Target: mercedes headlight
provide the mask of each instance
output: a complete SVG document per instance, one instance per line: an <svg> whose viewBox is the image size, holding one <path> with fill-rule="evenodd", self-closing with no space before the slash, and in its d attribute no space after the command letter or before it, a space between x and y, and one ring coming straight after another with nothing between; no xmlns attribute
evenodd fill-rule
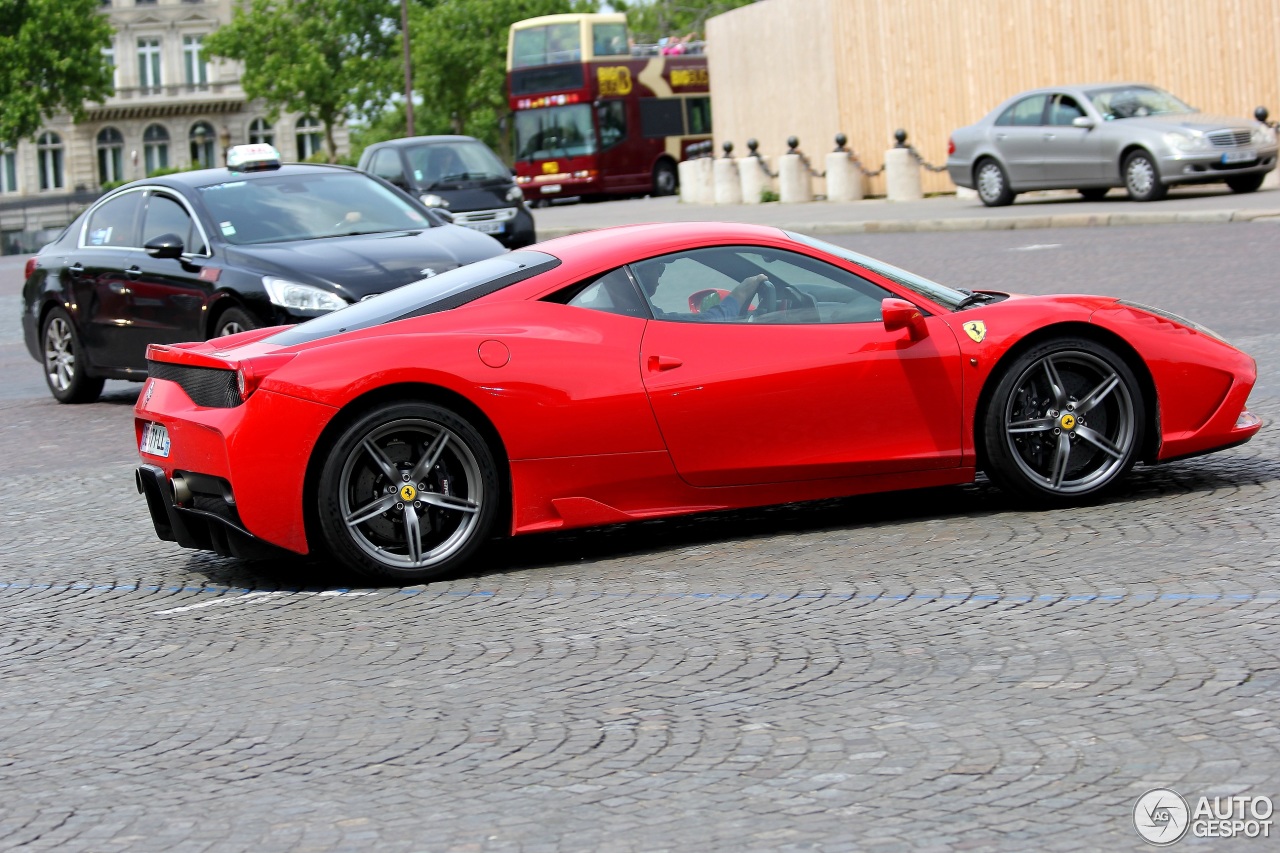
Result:
<svg viewBox="0 0 1280 853"><path fill-rule="evenodd" d="M287 309L313 311L333 311L346 307L348 303L337 295L318 287L273 277L264 277L263 282L272 303Z"/></svg>
<svg viewBox="0 0 1280 853"><path fill-rule="evenodd" d="M423 204L435 208L449 208L448 201L436 194L425 194L419 197Z"/></svg>
<svg viewBox="0 0 1280 853"><path fill-rule="evenodd" d="M1277 137L1275 129L1265 125L1258 125L1253 130L1251 134L1251 144L1258 146L1268 146L1275 145L1277 141Z"/></svg>
<svg viewBox="0 0 1280 853"><path fill-rule="evenodd" d="M1210 142L1203 134L1193 133L1170 132L1164 134L1163 138L1166 144L1175 151L1190 152L1208 150L1211 146Z"/></svg>
<svg viewBox="0 0 1280 853"><path fill-rule="evenodd" d="M517 202L523 200L524 194L520 187L512 186L508 191L506 195L506 200L510 202Z"/></svg>

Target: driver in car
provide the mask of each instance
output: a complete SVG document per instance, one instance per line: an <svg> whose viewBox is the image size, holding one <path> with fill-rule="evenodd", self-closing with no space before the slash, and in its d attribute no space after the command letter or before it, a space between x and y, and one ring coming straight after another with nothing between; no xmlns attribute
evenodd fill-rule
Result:
<svg viewBox="0 0 1280 853"><path fill-rule="evenodd" d="M653 304L653 298L658 286L657 278L642 282L645 291L656 319L730 321L742 318L745 314L745 309L755 297L761 285L768 281L768 276L762 273L745 279L717 304L703 308L697 313L680 313L663 311Z"/></svg>

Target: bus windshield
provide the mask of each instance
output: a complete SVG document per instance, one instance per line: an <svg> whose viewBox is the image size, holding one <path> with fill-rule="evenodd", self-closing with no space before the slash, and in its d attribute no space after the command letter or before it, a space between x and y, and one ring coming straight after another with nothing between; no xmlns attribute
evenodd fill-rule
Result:
<svg viewBox="0 0 1280 853"><path fill-rule="evenodd" d="M596 143L590 104L579 104L515 112L516 157L520 160L529 160L589 155L596 152Z"/></svg>
<svg viewBox="0 0 1280 853"><path fill-rule="evenodd" d="M515 30L511 68L533 67L551 64L580 62L582 58L579 23L575 22L544 25Z"/></svg>

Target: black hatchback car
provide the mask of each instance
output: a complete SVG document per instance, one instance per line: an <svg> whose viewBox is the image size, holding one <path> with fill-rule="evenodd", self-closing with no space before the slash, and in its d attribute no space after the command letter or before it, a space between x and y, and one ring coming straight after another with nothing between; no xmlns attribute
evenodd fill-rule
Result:
<svg viewBox="0 0 1280 853"><path fill-rule="evenodd" d="M483 141L467 136L438 135L403 138L369 145L359 160L359 168L383 179L416 196L426 205L447 211L455 223L493 236L509 248L524 247L536 241L533 216L525 203L522 190L515 185L512 173Z"/></svg>
<svg viewBox="0 0 1280 853"><path fill-rule="evenodd" d="M201 170L136 181L109 193L81 214L60 236L27 262L22 321L27 349L42 364L50 390L59 402L87 402L97 399L107 378L143 381L147 372L145 352L147 344L199 340L268 325L294 323L338 309L359 300L505 251L493 238L452 224L402 191L353 168L300 164L283 165L269 146L244 146L229 153L233 168Z"/></svg>

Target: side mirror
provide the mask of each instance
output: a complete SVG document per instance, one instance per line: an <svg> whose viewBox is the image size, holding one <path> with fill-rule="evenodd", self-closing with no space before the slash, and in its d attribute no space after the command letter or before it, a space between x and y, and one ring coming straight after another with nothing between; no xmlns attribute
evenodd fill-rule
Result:
<svg viewBox="0 0 1280 853"><path fill-rule="evenodd" d="M454 224L454 217L453 213L441 208L430 208L430 213L434 215L442 224Z"/></svg>
<svg viewBox="0 0 1280 853"><path fill-rule="evenodd" d="M1094 127L1097 123L1092 118L1085 116L1080 116L1073 119L1072 125L1079 128L1090 129Z"/></svg>
<svg viewBox="0 0 1280 853"><path fill-rule="evenodd" d="M887 298L882 301L882 316L885 329L890 332L907 329L911 340L915 341L922 339L928 335L928 329L923 316L919 308L907 301L894 298Z"/></svg>
<svg viewBox="0 0 1280 853"><path fill-rule="evenodd" d="M165 258L177 259L181 257L184 251L184 245L182 240L178 235L171 233L166 233L153 238L145 244L144 249L151 257L160 259Z"/></svg>

